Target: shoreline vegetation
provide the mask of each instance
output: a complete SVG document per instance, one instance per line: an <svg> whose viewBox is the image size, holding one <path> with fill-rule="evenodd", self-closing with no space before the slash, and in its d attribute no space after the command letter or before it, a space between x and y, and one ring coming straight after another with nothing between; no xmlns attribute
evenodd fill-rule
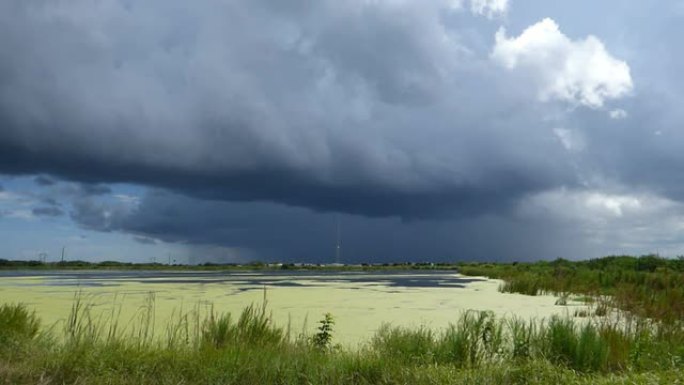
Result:
<svg viewBox="0 0 684 385"><path fill-rule="evenodd" d="M456 263L405 262L395 263L371 263L349 264L335 263L331 264L311 263L267 263L259 261L241 264L235 263L209 263L195 264L161 263L157 262L151 263L137 263L113 261L91 262L79 260L71 260L55 262L46 262L38 260L9 260L0 258L0 271L5 270L151 270L174 271L203 271L264 270L268 271L279 270L303 270L354 271L385 270L455 270L462 264Z"/></svg>
<svg viewBox="0 0 684 385"><path fill-rule="evenodd" d="M621 256L574 262L563 260L529 263L486 263L373 265L348 267L314 265L314 269L417 269L458 270L460 274L502 279L500 291L536 295L551 293L558 296L559 307L571 296L591 305L592 313L538 320L498 318L491 312L465 311L448 328L437 331L419 327L410 328L385 325L355 350L336 345L335 314L321 314L318 330L311 335L272 323L266 302L248 307L239 314L227 314L216 308L203 313L198 309L175 313L164 327L155 329L153 295L130 322L121 322L114 312L107 318L93 316L88 300L76 294L68 321L51 328L41 324L33 310L22 304L0 304L0 384L425 384L545 384L682 383L684 375L684 260L651 256L633 257ZM12 269L29 268L13 261ZM185 266L179 269L199 269L207 267ZM208 266L212 271L226 266Z"/></svg>

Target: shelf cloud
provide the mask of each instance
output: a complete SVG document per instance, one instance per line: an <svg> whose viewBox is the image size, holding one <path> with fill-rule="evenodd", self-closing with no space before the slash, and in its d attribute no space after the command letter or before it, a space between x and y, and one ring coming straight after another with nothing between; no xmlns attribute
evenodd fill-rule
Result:
<svg viewBox="0 0 684 385"><path fill-rule="evenodd" d="M303 228L325 228L337 214L385 243L398 233L412 253L448 254L453 239L459 239L459 250L503 255L514 246L531 256L563 249L574 255L595 253L597 246L579 234L571 243L562 236L570 234L565 208L623 213L624 218L642 218L647 206L669 204L674 213L684 199L681 114L684 84L677 73L684 56L673 48L683 28L671 20L675 8L614 0L598 4L587 0L559 5L498 0L429 1L299 1L153 0L142 2L119 0L53 2L8 0L0 3L0 172L12 195L30 188L31 207L14 200L3 216L67 222L92 232L130 234L137 244L151 246L164 242L256 250L269 243L262 253L292 256L306 253L307 238L293 233L255 238L256 228L274 234L269 224L281 216ZM357 254L382 252L358 232ZM534 238L534 232L544 232L549 241L519 242L513 238ZM31 186L18 188L12 178L31 177ZM604 22L607 11L624 24ZM480 239L497 238L497 248ZM636 196L642 211L631 206Z"/></svg>

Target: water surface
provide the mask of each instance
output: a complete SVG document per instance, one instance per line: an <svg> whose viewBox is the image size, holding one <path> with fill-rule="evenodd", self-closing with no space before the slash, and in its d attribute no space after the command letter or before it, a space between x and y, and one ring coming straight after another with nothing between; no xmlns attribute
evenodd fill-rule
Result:
<svg viewBox="0 0 684 385"><path fill-rule="evenodd" d="M491 310L502 316L519 316L527 318L542 318L558 313L567 313L567 308L554 306L555 298L551 296L532 297L497 292L500 281L474 277L466 277L453 272L377 271L368 272L274 271L214 271L208 272L186 271L22 271L0 271L0 302L23 302L35 309L44 322L58 327L68 315L76 292L93 304L93 314L111 315L115 309L118 318L124 323L136 317L150 296L154 296L154 308L157 330L163 330L167 321L181 312L199 308L206 309L213 307L215 311L237 313L247 305L263 303L264 294L275 322L283 326L290 325L292 330L312 333L324 313L331 312L336 320L334 336L342 344L354 344L368 339L382 323L405 326L424 326L437 329L445 327L466 310Z"/></svg>

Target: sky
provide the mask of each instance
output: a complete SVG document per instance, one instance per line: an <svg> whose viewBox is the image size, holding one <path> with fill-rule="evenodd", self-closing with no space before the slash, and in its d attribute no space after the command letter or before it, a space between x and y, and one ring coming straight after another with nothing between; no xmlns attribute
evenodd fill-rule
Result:
<svg viewBox="0 0 684 385"><path fill-rule="evenodd" d="M613 254L684 255L684 79L680 74L684 59L679 38L684 34L684 1L578 0L346 0L195 0L74 0L68 1L8 0L0 2L0 258L60 260L63 249L68 260L196 263L211 262L334 262L337 242L341 243L341 262L435 261L581 259Z"/></svg>

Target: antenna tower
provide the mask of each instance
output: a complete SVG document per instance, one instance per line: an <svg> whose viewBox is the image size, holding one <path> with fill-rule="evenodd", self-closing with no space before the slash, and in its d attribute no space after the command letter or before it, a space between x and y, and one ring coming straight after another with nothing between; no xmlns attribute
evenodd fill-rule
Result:
<svg viewBox="0 0 684 385"><path fill-rule="evenodd" d="M341 253L341 228L339 215L336 215L336 240L335 259L335 263L338 264L340 263Z"/></svg>

